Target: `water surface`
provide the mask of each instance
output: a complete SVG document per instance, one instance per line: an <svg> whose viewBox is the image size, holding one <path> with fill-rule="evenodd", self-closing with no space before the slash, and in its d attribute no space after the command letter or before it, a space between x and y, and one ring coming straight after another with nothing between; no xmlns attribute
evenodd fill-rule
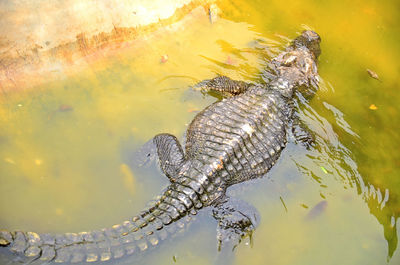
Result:
<svg viewBox="0 0 400 265"><path fill-rule="evenodd" d="M399 264L397 223L400 212L400 201L399 102L399 4L395 1L356 1L339 3L335 1L225 1L217 1L219 18L212 25L204 9L202 17L188 15L185 27L152 35L92 64L89 68L67 79L51 82L28 91L3 93L0 97L0 226L5 229L56 233L92 230L113 225L134 215L168 183L153 163L149 168L139 168L132 158L140 147L154 135L161 132L169 132L182 139L188 124L199 111L218 99L189 89L195 82L221 74L245 81L257 81L265 60L277 53L302 30L310 28L318 32L323 40L319 67L322 81L320 90L312 101L302 105L301 117L316 135L318 144L316 148L309 150L290 142L278 163L265 178L234 187L228 193L255 205L262 219L251 241L247 239L235 249L232 264ZM146 256L140 261L144 264L214 264L218 259L215 235L216 222L205 211L184 235ZM367 68L378 74L379 80L374 79L367 72ZM126 264L132 264L133 260L126 259Z"/></svg>

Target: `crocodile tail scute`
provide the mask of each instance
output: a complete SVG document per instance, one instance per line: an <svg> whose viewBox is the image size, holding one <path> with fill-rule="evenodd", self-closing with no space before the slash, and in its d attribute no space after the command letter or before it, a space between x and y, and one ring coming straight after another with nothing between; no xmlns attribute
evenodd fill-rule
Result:
<svg viewBox="0 0 400 265"><path fill-rule="evenodd" d="M194 209L190 210L188 205L185 205L189 199L177 191L173 188L169 187L157 201L150 207L131 219L111 227L89 232L57 234L55 235L16 231L17 232L0 231L0 254L7 252L10 259L21 262L26 263L34 262L39 264L53 261L57 263L76 263L102 261L107 261L113 259L117 259L128 256L151 249L172 235L180 234L178 232L184 228L195 213Z"/></svg>

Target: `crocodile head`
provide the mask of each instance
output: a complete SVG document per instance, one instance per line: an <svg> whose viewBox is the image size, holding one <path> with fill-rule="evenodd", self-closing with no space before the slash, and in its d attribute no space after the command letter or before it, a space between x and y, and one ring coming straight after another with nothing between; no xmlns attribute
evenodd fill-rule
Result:
<svg viewBox="0 0 400 265"><path fill-rule="evenodd" d="M315 93L315 90L318 86L319 78L317 68L317 59L321 52L320 49L320 42L321 40L318 34L313 31L305 31L296 38L293 41L286 51L282 53L271 61L274 70L278 78L272 84L272 88L277 90L286 97L291 97L296 90L302 93L307 98Z"/></svg>
<svg viewBox="0 0 400 265"><path fill-rule="evenodd" d="M295 49L301 48L302 47L306 47L313 55L315 59L317 59L321 53L320 46L321 39L319 35L315 32L310 30L305 30L307 31L303 31L301 35L294 39L291 46Z"/></svg>

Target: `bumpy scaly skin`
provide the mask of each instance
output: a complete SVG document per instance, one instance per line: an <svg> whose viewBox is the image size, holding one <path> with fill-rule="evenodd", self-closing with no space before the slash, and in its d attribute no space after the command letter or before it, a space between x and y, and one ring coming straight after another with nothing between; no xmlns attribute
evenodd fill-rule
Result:
<svg viewBox="0 0 400 265"><path fill-rule="evenodd" d="M189 197L194 195L194 191L177 184L171 184L155 205L133 218L120 224L107 229L89 232L59 234L61 235L40 234L29 232L14 232L0 231L0 245L8 248L16 255L16 259L25 262L30 262L36 260L39 262L55 261L57 263L65 262L74 263L104 261L121 258L123 256L146 250L156 245L170 234L174 234L178 228L182 227L186 223L182 222L175 222L184 217L189 218L189 208L194 214L194 207L193 203Z"/></svg>
<svg viewBox="0 0 400 265"><path fill-rule="evenodd" d="M170 180L171 184L153 205L135 217L111 228L92 232L70 233L59 235L38 234L31 232L0 232L0 246L8 249L21 261L45 262L50 261L76 263L84 262L105 261L142 251L156 245L174 231L174 227L185 224L181 221L195 214L197 210L209 206L215 206L214 215L219 222L221 235L230 228L228 237L235 233L242 237L245 233L239 230L250 229L242 224L252 223L251 217L243 221L228 220L225 215L234 211L232 206L224 208L226 200L225 191L231 185L262 176L274 165L287 141L287 135L293 124L293 92L298 88L316 86L318 81L317 70L315 62L319 54L319 36L311 31L304 31L286 50L270 61L267 85L253 85L223 77L219 77L199 83L206 89L221 93L228 97L211 105L196 116L188 128L185 154L176 138L168 134L157 135L153 141L157 148L161 168Z"/></svg>
<svg viewBox="0 0 400 265"><path fill-rule="evenodd" d="M188 173L189 177L198 179L198 174L203 174L213 182L213 186L207 184L209 193L215 194L211 187L218 187L224 189L232 184L244 181L264 174L272 167L286 143L286 135L291 109L287 108L288 104L287 99L283 98L277 91L266 89L260 86L253 86L246 92L238 96L225 99L210 106L196 116L188 129L186 149L186 154L191 163L191 169Z"/></svg>

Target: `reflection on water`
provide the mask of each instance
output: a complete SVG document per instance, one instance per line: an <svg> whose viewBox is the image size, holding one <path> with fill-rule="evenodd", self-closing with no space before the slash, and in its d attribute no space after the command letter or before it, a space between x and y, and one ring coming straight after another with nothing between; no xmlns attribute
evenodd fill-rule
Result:
<svg viewBox="0 0 400 265"><path fill-rule="evenodd" d="M221 17L210 23L208 15L203 9L196 10L201 16L187 17L184 26L147 37L111 56L99 61L78 75L42 86L28 92L2 94L0 100L0 186L1 228L53 232L92 230L113 225L135 214L166 185L167 181L152 164L139 170L132 158L138 148L158 132L170 132L182 139L187 126L196 113L217 99L189 89L197 81L223 74L232 78L253 82L260 80L260 72L266 60L278 52L292 38L307 25L315 29L323 38L320 63L321 88L311 102L300 99L300 116L315 134L318 145L310 150L292 143L288 145L278 163L265 178L240 185L229 190L231 196L243 197L260 211L261 222L251 241L244 241L235 251L235 264L254 264L395 264L399 261L397 221L400 213L399 152L398 124L394 121L399 113L398 78L399 54L396 48L400 34L393 3L366 1L361 5L339 3L331 1L320 4L309 1L287 4L276 1L265 2L218 1ZM211 264L218 259L215 235L216 223L204 213L185 235L145 257L143 263L162 264L171 263ZM381 81L371 78L365 69L372 69L378 73Z"/></svg>

